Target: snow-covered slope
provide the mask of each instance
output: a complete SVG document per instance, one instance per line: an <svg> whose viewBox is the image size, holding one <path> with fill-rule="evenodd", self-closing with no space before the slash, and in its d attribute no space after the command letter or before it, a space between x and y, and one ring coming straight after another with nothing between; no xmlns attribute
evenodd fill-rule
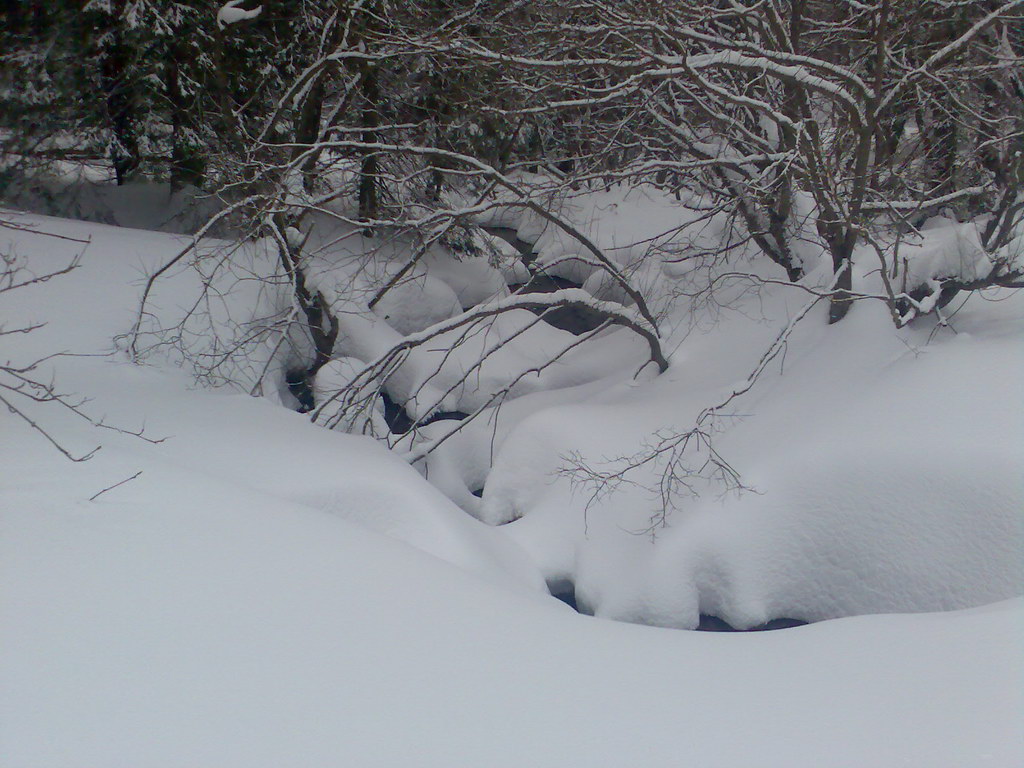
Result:
<svg viewBox="0 0 1024 768"><path fill-rule="evenodd" d="M619 457L643 453L653 434L691 425L701 408L722 400L722 383L687 364L715 366L715 341L728 352L719 372L746 356L751 368L765 345L762 326L738 318L707 336L683 342L669 375L599 403L551 408L520 423L499 450L484 494L483 513L497 522L523 516L508 529L543 562L550 578L576 581L580 599L600 615L677 626L696 626L699 612L718 615L741 627L783 616L813 620L861 613L953 609L1018 595L1024 582L1024 478L1024 428L1019 393L1024 390L1024 365L1018 339L1024 307L1015 296L1002 304L967 306L957 320L959 331L927 342L927 330L894 334L881 306L860 305L840 327L826 329L823 317L814 318L794 337L783 369L775 367L745 399L740 399L716 425L715 446L752 490L723 496L710 487L699 500L681 492L664 522L657 488L664 461L630 474L637 484L591 505L592 486L576 487L553 472L575 451L602 471L626 465ZM753 338L741 338L745 324Z"/></svg>
<svg viewBox="0 0 1024 768"><path fill-rule="evenodd" d="M79 253L82 262L72 273L4 295L4 311L10 325L46 322L41 329L6 340L7 359L22 365L45 355L63 355L41 365L35 378L53 377L59 391L73 393L71 401L87 398L80 412L119 429L135 431L143 427L146 438L160 440L156 445L134 436L94 429L80 417L52 402L38 409L38 423L75 454L85 454L101 439L105 447L89 462L52 465L51 448L25 425L11 419L2 449L28 468L9 477L32 486L57 473L63 480L53 491L72 491L71 498L88 497L140 469L144 475L115 493L141 500L167 497L166 488L186 489L190 473L243 487L283 504L297 504L336 516L358 518L365 526L386 533L482 575L544 589L524 554L493 529L468 517L427 483L408 465L369 439L329 432L311 424L308 418L279 406L276 396L256 399L227 388L214 391L194 390L184 370L129 365L112 347L112 338L130 326L141 283L137 272L157 266L181 249L180 237L29 216L16 218L17 224L47 235L22 234L12 249L38 274L54 270ZM224 302L248 300L255 290L221 297ZM173 305L173 291L164 300Z"/></svg>
<svg viewBox="0 0 1024 768"><path fill-rule="evenodd" d="M118 766L410 766L673 766L691 762L707 766L1016 766L1024 756L1019 724L1024 702L1019 644L1024 605L1019 601L962 613L850 618L781 632L732 635L661 630L581 617L472 578L439 561L322 513L272 500L236 485L182 475L159 496L130 494L90 506L69 494L35 490L7 497L2 571L4 586L0 751L11 768Z"/></svg>
<svg viewBox="0 0 1024 768"><path fill-rule="evenodd" d="M599 559L611 521L582 534L578 505L554 513L543 462L575 436L588 408L598 409L604 434L641 435L652 412L685 390L695 393L677 417L722 383L686 367L648 384L617 383L602 395L592 383L572 390L583 398L603 401L516 422L491 482L511 495L515 477L531 492L528 516L513 526L490 528L463 513L408 466L369 439L324 430L273 402L232 392L194 390L183 370L132 366L115 356L56 357L40 369L64 390L90 396L87 413L166 441L156 444L94 427L51 403L32 411L52 434L77 454L103 442L95 459L72 465L10 413L0 414L0 763L11 768L258 766L722 766L1014 766L1024 762L1021 600L953 613L853 617L779 632L736 635L671 631L579 616L543 592L543 579L575 549L581 557L575 574L595 605L612 578L626 576L665 598L693 593L664 587L693 575L691 551L733 546L750 566L738 596L761 584L804 605L811 580L778 587L807 556L789 532L804 529L814 504L796 509L768 494L752 508L698 511L665 533L657 550L637 549L637 571L623 569L626 548L647 540L630 534L610 541L611 557ZM173 236L26 216L22 225L89 241L80 270L2 298L4 322L49 321L32 334L4 337L2 359L23 363L60 350L94 356L131 324L139 277L181 247ZM1011 304L1004 324L980 315L971 337L923 354L921 368L906 358L849 360L867 370L860 403L839 425L859 421L891 393L884 374L911 392L939 380L968 416L945 404L933 432L916 432L918 463L947 458L957 440L976 450L989 435L983 404L1008 395L1010 363L1001 385L977 375L957 391L944 366L989 364L1017 333ZM987 499L972 528L935 505L951 493L941 475L914 496L942 529L926 537L856 508L829 510L863 539L837 547L821 578L850 565L843 557L872 556L871 542L900 538L927 554L968 541L997 554L1013 531L999 528L997 460L1015 461L1011 442L989 441L990 453L963 459ZM802 399L789 400L773 378L743 444L762 445L774 423L806 407L813 419L791 427L811 434L831 402L827 387L847 374L790 358L786 369L811 377ZM754 483L775 488L782 500L825 492L832 475L807 469L818 485L786 484L785 467L822 465L827 432L809 456L739 454ZM37 273L63 265L83 244L9 230L15 249ZM508 469L529 432L548 424L533 474ZM711 366L720 342L698 336L676 356L707 354ZM764 605L755 601L731 608L723 596L723 614L752 622ZM899 492L899 472L879 473L879 494ZM878 473L864 455L835 452L836 459ZM948 568L951 589L981 583ZM904 461L898 445L878 453L879 460ZM759 524L764 538L727 534ZM565 403L559 394L535 393L534 402ZM863 429L889 424L884 413ZM666 609L653 601L646 619Z"/></svg>
<svg viewBox="0 0 1024 768"><path fill-rule="evenodd" d="M509 523L508 532L532 553L551 583L574 584L579 605L599 616L678 627L696 627L703 612L747 628L781 616L812 621L861 613L944 610L973 606L1020 595L1024 586L1024 416L1019 397L1024 388L1024 295L1004 290L963 296L947 308L948 326L929 316L897 331L882 301L861 300L842 323L828 327L823 301L787 332L814 297L810 291L830 280L831 264L823 263L796 286L760 282L784 276L772 265L738 256L729 264L695 268L698 282L672 274L687 262L662 264L660 289L647 292L666 308L664 346L672 351L670 370L658 378L617 382L543 403L528 414L514 407L497 430L470 429L442 451L475 478L474 456L494 454L478 515L494 524ZM648 195L632 190L580 195L562 212L611 253L620 253L623 237L653 236L679 224ZM945 224L914 247L913 259L938 258L968 226ZM705 440L711 440L719 458L738 473L746 492L728 493L711 481ZM865 248L857 263L856 288L866 294L881 294L876 254ZM548 259L572 249L522 214L519 230L538 238ZM750 390L707 417L706 410L747 387L747 379L781 333L788 335ZM636 370L623 351L605 343L592 352ZM580 482L586 475L559 470L580 465L607 478L606 484ZM675 437L691 430L703 412L702 434L683 449ZM674 289L701 292L664 303ZM650 255L642 265L647 274L658 269L659 260ZM714 227L701 222L698 234L714 237ZM670 469L680 481L666 494ZM502 223L516 225L515 215L505 211ZM660 445L661 457L647 460Z"/></svg>

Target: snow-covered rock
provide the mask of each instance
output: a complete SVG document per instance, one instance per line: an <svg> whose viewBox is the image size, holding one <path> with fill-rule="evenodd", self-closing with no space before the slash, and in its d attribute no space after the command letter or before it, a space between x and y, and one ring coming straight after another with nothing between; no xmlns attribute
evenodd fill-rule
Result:
<svg viewBox="0 0 1024 768"><path fill-rule="evenodd" d="M489 264L487 257L472 257L457 259L442 253L432 253L425 256L424 263L429 275L444 282L455 292L462 307L469 308L493 298L500 298L509 294L503 274Z"/></svg>
<svg viewBox="0 0 1024 768"><path fill-rule="evenodd" d="M458 295L448 284L432 274L426 274L409 278L389 289L374 308L377 315L387 321L389 325L401 334L405 335L422 330L438 322L455 316L462 311Z"/></svg>

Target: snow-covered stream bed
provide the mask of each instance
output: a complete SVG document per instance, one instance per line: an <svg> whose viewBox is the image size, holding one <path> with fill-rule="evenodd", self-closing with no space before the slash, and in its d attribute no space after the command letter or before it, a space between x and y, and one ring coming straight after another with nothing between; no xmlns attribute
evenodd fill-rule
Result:
<svg viewBox="0 0 1024 768"><path fill-rule="evenodd" d="M551 292L566 288L580 288L580 284L562 277L547 275L543 267L538 269L534 264L538 255L533 244L519 238L516 230L506 227L483 227L484 231L493 236L500 238L511 245L521 254L523 263L529 270L533 266L528 282L522 283L512 283L508 286L511 291L523 294ZM546 309L543 316L545 321L554 327L578 335L596 329L604 319L602 315L584 308L567 308Z"/></svg>
<svg viewBox="0 0 1024 768"><path fill-rule="evenodd" d="M5 337L3 358L18 362L68 350L39 368L65 391L89 396L88 414L164 441L156 443L94 427L59 406L40 406L39 421L73 453L104 445L90 462L71 464L13 414L0 420L0 764L14 768L148 768L324 766L766 766L1018 766L1024 763L1024 605L1020 593L1020 298L965 308L956 338L883 337L885 318L866 307L831 332L816 324L795 340L784 370L768 378L721 444L761 494L705 498L686 507L654 538L634 534L650 517L650 499L641 488L590 511L550 469L574 446L595 455L618 456L668 418L681 425L728 381L743 378L751 354L775 334L768 317L791 299L769 296L762 319L728 315L713 334L677 337L673 368L664 376L632 378L644 351L627 332L609 336L599 359L583 358L564 385L509 400L498 422L469 428L432 459L430 481L372 439L328 431L268 397L194 387L191 376L154 356L146 366L129 365L109 341L131 325L141 277L182 247L173 235L26 216L19 223L90 244L8 230L13 249L40 273L83 251L78 271L4 297L5 322L46 321L36 332ZM708 613L741 627L784 616L818 622L774 633L686 632L606 619L691 626ZM476 513L495 526L476 520L438 490L446 466L467 489L477 474L487 482ZM548 594L547 583L569 580L595 617L579 615ZM169 312L188 298L172 291L160 295L156 310Z"/></svg>

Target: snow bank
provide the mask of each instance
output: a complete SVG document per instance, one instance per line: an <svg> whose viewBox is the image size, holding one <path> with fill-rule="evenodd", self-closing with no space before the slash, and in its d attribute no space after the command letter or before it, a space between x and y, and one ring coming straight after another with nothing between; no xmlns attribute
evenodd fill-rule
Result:
<svg viewBox="0 0 1024 768"><path fill-rule="evenodd" d="M1023 706L1019 645L1024 606L1020 601L954 614L854 618L786 631L742 636L672 632L578 617L550 598L543 603L472 578L432 558L339 519L246 491L242 485L169 469L90 504L81 501L82 477L63 488L44 490L33 478L6 489L0 571L7 596L1 605L0 749L9 768L209 765L250 768L337 764L392 766L678 766L681 755L710 768L741 765L850 766L1016 766L1024 756L1018 718Z"/></svg>
<svg viewBox="0 0 1024 768"><path fill-rule="evenodd" d="M65 324L66 337L53 346L75 350L80 340L94 351L131 350L140 362L179 367L208 386L225 386L262 394L279 403L292 401L285 388L285 370L308 364L313 355L306 333L299 327L288 280L281 272L274 244L264 240L243 243L207 238L197 243L192 237L2 211L0 215L21 229L0 228L0 245L30 261L33 270L57 270L80 258L81 264L66 292L33 307L20 293L11 296L30 318L52 324L53 309L67 300L69 310L89 308L88 322ZM155 283L140 316L140 300L148 277L166 265L167 269ZM31 347L41 338L37 333L24 341ZM131 332L138 322L138 335L133 342Z"/></svg>
<svg viewBox="0 0 1024 768"><path fill-rule="evenodd" d="M499 271L491 265L486 257L465 257L458 260L436 249L426 255L424 266L428 274L444 282L455 292L462 307L467 309L495 298L501 298L508 295L505 279Z"/></svg>
<svg viewBox="0 0 1024 768"><path fill-rule="evenodd" d="M996 305L976 300L957 315L957 335L924 327L895 332L881 305L860 305L840 326L828 328L819 313L792 337L782 370L774 365L752 391L719 416L712 427L716 447L753 491L727 496L696 477L700 500L680 494L662 529L665 508L657 491L664 461L633 472L615 493L594 496L597 486L572 487L571 478L556 473L576 453L592 468L615 471L662 436L690 425L702 407L718 402L749 371L788 312L784 300L761 297L748 316L774 319L755 323L739 314L721 319L715 330L683 339L669 374L620 394L616 402L555 407L523 420L500 444L478 514L494 524L523 518L506 529L536 557L550 581L574 581L579 603L599 616L679 627L696 627L700 613L711 613L743 628L781 617L817 620L861 613L943 610L971 606L1019 595L1024 585L1024 485L1018 469L1024 464L1024 415L1017 405L1024 382L1024 363L1018 350L1024 312L1022 296L1009 296ZM707 456L688 454L686 460L698 469Z"/></svg>
<svg viewBox="0 0 1024 768"><path fill-rule="evenodd" d="M88 412L168 440L155 444L93 428L68 412L43 406L34 413L72 450L105 444L89 463L69 464L12 414L0 413L0 583L0 753L10 768L101 766L435 766L698 765L899 766L1020 765L1024 758L1020 600L957 613L854 617L780 632L734 635L676 632L580 617L542 592L542 574L569 573L595 611L642 620L687 616L689 599L741 622L799 605L825 614L919 600L922 587L943 578L947 592L928 592L943 607L996 594L1010 581L1003 561L1012 543L1013 465L1019 467L1019 410L1005 407L1019 391L1020 302L967 307L957 320L961 336L926 343L924 331L880 336L884 315L857 310L837 329L809 329L749 402L753 413L721 433L723 449L769 493L684 508L655 544L627 532L653 509L642 493L627 494L588 514L565 482L546 475L564 446L612 457L658 425L687 423L696 408L740 377L787 307L783 298L762 306L763 325L729 314L717 334L693 334L681 342L669 373L647 382L630 379L622 334L603 339L606 360L584 355L556 379L577 388L527 394L451 443L450 459L460 473L491 428L499 455L484 501L518 489L519 523L491 529L463 514L406 465L369 440L320 429L298 414L230 390L191 391L186 373L91 354L110 351L110 338L130 325L139 288L135 283L179 245L169 236L38 219L22 220L91 241L79 271L3 298L4 321L49 320L44 329L4 339L4 359L29 360L62 349L91 356L59 357L44 364L65 390L92 396ZM77 243L8 232L36 270L60 265ZM160 311L180 310L191 294L182 281L167 284ZM355 363L328 372L349 376Z"/></svg>
<svg viewBox="0 0 1024 768"><path fill-rule="evenodd" d="M962 223L936 216L926 222L920 235L908 238L908 242L901 244L899 259L906 259L906 269L901 271L900 280L905 281L907 290L918 288L935 279L953 278L965 282L983 279L993 270L994 265L991 257L981 245L979 224L974 222Z"/></svg>
<svg viewBox="0 0 1024 768"><path fill-rule="evenodd" d="M376 313L388 322L390 326L403 335L421 331L436 323L458 315L462 310L459 298L455 291L444 282L431 275L424 274L414 276L395 286L385 294L375 308Z"/></svg>
<svg viewBox="0 0 1024 768"><path fill-rule="evenodd" d="M729 263L712 264L700 257L701 249L722 240L721 222L710 220L679 232L680 259L662 253L661 287L654 287L650 262L632 278L663 312L664 348L675 350L669 374L629 388L607 387L602 397L556 402L492 436L471 433L453 447L468 461L488 450L492 461L481 502L468 505L475 515L508 529L539 561L550 583L574 582L579 604L601 616L671 626L696 627L700 613L713 613L740 627L780 617L816 620L860 613L939 610L966 607L1018 595L1024 590L1024 485L1018 468L1024 464L1024 414L1018 406L1024 367L1018 348L1024 325L1024 297L1006 294L994 305L977 296L957 314L951 331L923 322L896 332L880 302L861 303L839 327L827 328L819 306L790 337L784 352L752 389L707 424L715 447L751 490L736 497L708 479L708 453L686 449L677 467L695 495L682 488L667 508L662 492L668 454L630 471L619 483L613 473L645 456L663 439L690 428L703 409L719 402L742 383L776 335L809 299L807 293L784 285L759 287L760 279L776 277L773 265L750 264L741 252ZM559 211L624 266L643 255L641 248L682 222L663 195L616 189L570 195ZM933 221L918 240L904 245L911 282L946 275L968 280L987 274L992 262L979 249L975 225ZM570 257L579 249L527 211L516 221L508 210L499 215L536 242L546 260ZM830 278L809 229L800 254L811 271L803 282L812 287ZM880 293L876 256L866 248L857 254L855 278L864 291ZM612 475L608 485L578 484L584 475L564 471L579 464ZM594 295L607 290L608 281L595 272L584 285ZM479 482L480 468L473 465L466 475ZM702 291L717 276L714 291Z"/></svg>
<svg viewBox="0 0 1024 768"><path fill-rule="evenodd" d="M40 377L55 376L61 390L89 400L82 408L93 417L132 430L145 423L148 436L173 438L154 446L130 437L93 429L69 412L50 406L39 415L41 424L72 447L91 446L105 437L119 460L108 464L96 459L81 466L96 492L124 466L124 477L133 462L152 465L157 473L186 469L203 477L211 472L286 504L299 504L331 515L360 518L362 524L490 578L542 588L542 583L523 554L494 531L469 518L422 480L410 466L369 439L328 432L268 399L255 399L226 390L221 394L188 392L180 376L127 364L110 352L111 337L131 323L139 289L124 264L134 256L149 268L180 242L172 236L36 217L21 217L18 222L29 228L68 236L88 235L89 243L79 268L67 276L4 295L4 315L13 323L28 323L46 317L46 325L6 346L16 365L59 351L87 356L55 359L40 369ZM40 463L29 475L39 477L67 472L58 461L55 469L44 440L18 421L5 425L7 466ZM68 257L63 251L83 244L24 231L4 230L35 272L53 268ZM170 280L161 296L189 300L192 285L186 280ZM346 376L353 365L340 361L327 369L327 379ZM148 494L162 496L182 479L166 486L149 486ZM23 449L26 440L40 451Z"/></svg>

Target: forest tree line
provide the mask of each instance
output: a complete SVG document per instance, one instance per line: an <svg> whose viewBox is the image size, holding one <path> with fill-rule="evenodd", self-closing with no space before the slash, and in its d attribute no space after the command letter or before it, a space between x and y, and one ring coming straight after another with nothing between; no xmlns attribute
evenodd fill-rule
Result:
<svg viewBox="0 0 1024 768"><path fill-rule="evenodd" d="M0 113L5 147L0 192L9 194L57 162L104 164L117 184L144 178L239 199L258 199L260 212L295 207L299 185L310 208L339 197L352 202L353 219L372 227L456 224L471 206L499 186L539 204L511 181L516 171L540 171L563 191L616 183L651 184L733 216L746 237L795 282L806 269L792 247L800 217L810 215L836 271L831 319L842 319L852 300L850 260L856 246L871 242L878 224L912 228L937 211L982 222L981 243L994 256L991 273L970 280L947 274L929 306L940 305L961 290L1022 283L1020 270L999 253L1012 240L1024 207L1018 189L1024 175L1024 0L846 0L583 1L552 3L492 0L235 0L226 4L197 0L13 0L0 10L3 38ZM898 324L919 286L898 286L899 263L890 265L890 304ZM801 194L814 202L809 215L796 202ZM458 205L446 192L459 189Z"/></svg>

